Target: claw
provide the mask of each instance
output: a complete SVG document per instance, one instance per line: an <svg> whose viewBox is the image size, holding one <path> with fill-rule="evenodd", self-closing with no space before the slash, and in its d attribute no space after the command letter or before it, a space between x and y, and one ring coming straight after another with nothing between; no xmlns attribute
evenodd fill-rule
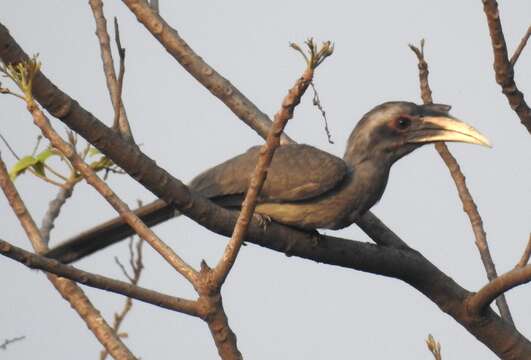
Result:
<svg viewBox="0 0 531 360"><path fill-rule="evenodd" d="M264 232L266 231L268 226L272 221L271 217L268 216L268 215L257 213L252 214L254 215L257 220L259 224L262 228Z"/></svg>

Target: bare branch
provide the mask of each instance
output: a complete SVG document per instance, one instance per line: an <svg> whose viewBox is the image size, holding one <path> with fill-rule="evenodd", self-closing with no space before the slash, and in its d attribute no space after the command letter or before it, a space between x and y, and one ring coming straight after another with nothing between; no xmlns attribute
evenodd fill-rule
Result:
<svg viewBox="0 0 531 360"><path fill-rule="evenodd" d="M500 19L498 8L498 3L494 0L482 0L490 34L494 56L494 69L497 83L501 86L502 91L507 98L511 107L516 113L527 130L531 135L531 111L524 98L524 94L518 89L514 80L514 70L512 65L508 58L508 53Z"/></svg>
<svg viewBox="0 0 531 360"><path fill-rule="evenodd" d="M107 28L107 24L103 9L103 2L100 0L90 0L89 4L93 13L96 25L96 33L99 43L104 72L108 89L115 115L115 119L113 124L113 128L121 133L127 139L134 142L125 109L121 99L124 68L124 64L125 50L122 49L120 44L118 44L118 51L120 58L120 74L117 80L110 44L110 40ZM115 31L117 39L119 37L115 19Z"/></svg>
<svg viewBox="0 0 531 360"><path fill-rule="evenodd" d="M197 273L185 262L148 227L144 224L112 190L103 180L101 180L91 167L83 161L72 146L63 141L51 126L49 121L32 99L27 99L28 103L28 109L32 115L35 123L41 130L43 134L55 148L65 155L78 172L82 174L86 181L97 190L131 227L144 239L176 270L188 280L193 283Z"/></svg>
<svg viewBox="0 0 531 360"><path fill-rule="evenodd" d="M530 25L527 30L526 34L524 35L515 51L512 56L510 60L510 64L514 67L521 53L525 47L529 38L530 38L531 34L531 25Z"/></svg>
<svg viewBox="0 0 531 360"><path fill-rule="evenodd" d="M328 122L326 114L326 112L323 107L318 93L315 86L313 80L310 84L312 88L314 96L313 97L312 101L313 105L317 107L321 114L323 118L325 127L325 132L327 136L328 142L331 144L335 144L332 140L331 134L328 126Z"/></svg>
<svg viewBox="0 0 531 360"><path fill-rule="evenodd" d="M490 253L482 220L474 200L471 195L466 183L465 177L457 161L444 143L436 143L435 147L441 157L450 171L451 176L454 181L465 212L469 218L475 237L475 243L478 249L489 280L490 282L497 277L496 269ZM421 40L421 46L420 50L411 44L409 46L416 55L418 60L419 74L421 94L424 104L432 103L432 95L428 80L428 65L424 56L424 40ZM502 318L513 324L512 317L504 295L495 301L498 307Z"/></svg>
<svg viewBox="0 0 531 360"><path fill-rule="evenodd" d="M54 200L51 201L47 210L43 218L40 230L44 243L48 246L50 238L50 233L54 226L55 221L59 215L62 207L66 202L72 195L74 187L77 182L75 181L70 181L65 184L65 187L61 188L57 194Z"/></svg>
<svg viewBox="0 0 531 360"><path fill-rule="evenodd" d="M179 36L178 32L166 23L164 19L152 10L145 0L122 0L125 4L134 14L137 18L178 62L197 80L226 105L232 112L260 135L261 137L266 138L270 127L271 121L267 115L259 110L256 106L225 78L217 72L192 50L188 44ZM281 144L294 142L285 134L282 134L281 140Z"/></svg>
<svg viewBox="0 0 531 360"><path fill-rule="evenodd" d="M0 239L0 253L4 256L8 257L32 269L38 269L80 283L84 285L119 294L132 298L170 310L180 312L192 316L198 317L197 305L195 301L180 298L171 296L155 291L114 279L84 271L71 266L62 264L55 260L31 253Z"/></svg>
<svg viewBox="0 0 531 360"><path fill-rule="evenodd" d="M296 82L282 102L281 108L275 115L273 124L265 143L260 150L258 161L251 177L250 184L243 202L241 211L237 221L231 238L220 261L213 270L213 282L220 288L234 263L242 243L248 227L249 221L253 214L255 209L257 198L265 181L267 174L267 170L272 160L275 150L280 144L280 135L282 134L287 123L293 116L295 108L300 102L301 98L310 84L313 78L315 68L327 57L333 52L329 42L322 45L325 50L329 49L330 53L323 52L324 55L320 56L311 52L309 62L306 69L300 78ZM315 45L312 39L308 44L311 51Z"/></svg>
<svg viewBox="0 0 531 360"><path fill-rule="evenodd" d="M135 359L135 357L117 336L107 323L100 313L92 304L81 289L74 283L63 278L58 277L51 275L47 275L49 280L57 290L86 323L89 328L104 347L117 359ZM0 157L0 185L8 201L37 253L43 253L47 248L34 221L10 179L4 163Z"/></svg>
<svg viewBox="0 0 531 360"><path fill-rule="evenodd" d="M525 250L524 251L520 260L516 266L521 268L525 266L528 263L531 256L531 233L530 233L528 242Z"/></svg>
<svg viewBox="0 0 531 360"><path fill-rule="evenodd" d="M507 291L519 285L527 283L531 281L531 264L523 267L518 267L506 273L501 275L488 283L475 294L469 297L467 303L469 311L473 314L481 314L489 306L491 302L498 298Z"/></svg>
<svg viewBox="0 0 531 360"><path fill-rule="evenodd" d="M6 350L9 345L16 342L24 340L27 337L25 336L19 336L21 337L17 337L9 339L5 339L0 345L0 349L5 350Z"/></svg>

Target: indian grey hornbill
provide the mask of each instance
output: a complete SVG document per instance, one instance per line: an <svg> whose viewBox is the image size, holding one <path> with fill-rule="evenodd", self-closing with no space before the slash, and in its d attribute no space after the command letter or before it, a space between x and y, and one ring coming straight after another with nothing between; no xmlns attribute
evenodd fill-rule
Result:
<svg viewBox="0 0 531 360"><path fill-rule="evenodd" d="M409 102L387 102L376 107L363 116L349 136L343 160L337 157L308 145L298 144L283 145L277 148L268 172L267 178L260 193L255 212L280 223L306 230L343 228L348 226L367 211L381 198L387 183L391 166L399 159L425 144L439 142L461 142L490 146L488 140L475 129L449 115L450 106L438 104L419 105ZM247 190L250 177L257 162L260 147L256 146L246 152L209 169L197 176L190 184L190 188L224 207L233 208L239 207ZM64 262L71 262L133 234L132 229L120 219L116 218L85 232L49 251L46 255ZM160 199L134 211L149 227L176 216L175 210Z"/></svg>

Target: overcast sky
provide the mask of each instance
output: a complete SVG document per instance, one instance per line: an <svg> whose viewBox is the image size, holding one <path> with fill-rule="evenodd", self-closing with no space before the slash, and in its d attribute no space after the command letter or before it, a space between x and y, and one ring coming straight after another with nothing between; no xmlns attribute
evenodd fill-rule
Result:
<svg viewBox="0 0 531 360"><path fill-rule="evenodd" d="M482 216L498 272L510 270L519 259L529 236L531 219L531 140L496 83L492 69L492 52L481 1L267 1L161 1L162 15L210 65L220 72L269 115L273 115L290 86L305 68L300 56L287 46L292 40L301 43L308 37L335 42L336 51L316 73L316 85L328 116L334 145L327 143L320 115L307 94L286 130L294 138L342 157L346 139L359 118L372 107L388 99L420 102L416 59L406 45L425 37L434 101L453 105L452 114L472 124L491 140L494 149L451 143L450 148L460 162ZM250 245L243 248L223 290L225 308L243 354L247 359L431 359L424 342L429 333L442 343L444 359L495 359L488 349L420 293L400 281L333 266L318 264ZM261 142L260 138L179 66L119 1L108 1L105 9L108 20L118 16L123 44L127 50L124 101L135 136L144 151L179 179L187 182L202 170ZM487 281L470 227L446 168L430 145L405 158L393 168L387 191L373 211L406 241L464 287L474 292ZM45 73L61 88L108 125L113 117L102 70L94 23L87 1L41 1L19 0L2 3L0 20L28 53L38 53ZM0 352L1 359L96 359L101 346L42 274L1 257L0 340L25 335L26 339ZM144 359L194 358L213 359L218 356L206 324L196 319L136 302L124 325L132 352ZM191 264L198 266L201 258L214 265L227 240L182 217L155 228L160 236ZM80 184L66 206L52 234L53 245L113 215L112 209L87 184ZM20 155L31 153L38 132L21 102L12 97L0 96L0 130ZM194 296L192 288L146 246L145 269L141 285L185 297ZM502 2L501 16L510 54L530 24L531 4L528 0ZM25 174L15 182L38 223L57 189ZM116 256L127 262L126 247L121 243L76 264L85 269L116 277L122 276L112 257ZM508 301L519 330L529 337L531 333L531 285L508 292ZM0 201L0 238L26 248L30 245L3 197ZM112 176L108 183L132 206L138 198L148 202L154 197L127 176ZM87 293L110 321L125 299L88 288ZM524 93L531 94L531 49L527 48L515 67L517 84ZM369 239L354 225L339 232L326 232L365 242ZM11 166L15 161L1 143L2 158ZM66 127L55 121L58 131Z"/></svg>

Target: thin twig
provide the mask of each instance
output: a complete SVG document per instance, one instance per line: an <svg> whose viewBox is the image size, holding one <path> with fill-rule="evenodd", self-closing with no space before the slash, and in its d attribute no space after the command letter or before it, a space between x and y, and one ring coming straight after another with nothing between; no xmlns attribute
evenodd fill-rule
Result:
<svg viewBox="0 0 531 360"><path fill-rule="evenodd" d="M527 283L531 281L531 264L523 267L518 267L504 274L503 274L491 281L477 292L477 293L470 296L467 301L467 307L472 314L481 314L489 305L493 301L509 290L517 286Z"/></svg>
<svg viewBox="0 0 531 360"><path fill-rule="evenodd" d="M121 100L121 86L116 76L110 44L110 38L107 29L107 22L103 10L103 4L101 0L90 0L89 4L93 13L96 25L96 34L99 43L104 72L111 102L115 113L115 120L112 127L118 130L126 138L133 141L132 133L130 128L125 109ZM120 71L123 80L123 70L122 69L124 60L121 53L121 45L118 49L120 57Z"/></svg>
<svg viewBox="0 0 531 360"><path fill-rule="evenodd" d="M117 83L117 92L114 94L115 98L113 102L115 105L115 116L113 124L113 128L117 129L122 136L129 141L134 142L131 129L126 115L125 114L125 108L122 101L123 85L125 70L125 62L126 50L122 46L120 36L118 21L116 17L114 17L114 22L115 40L120 60L119 67L119 73Z"/></svg>
<svg viewBox="0 0 531 360"><path fill-rule="evenodd" d="M26 251L0 239L0 253L4 256L8 257L32 269L38 269L68 279L78 282L84 285L119 294L147 303L162 307L166 309L179 312L193 316L198 316L197 306L196 301L179 298L148 289L122 281L95 274L78 269L72 266L63 264L55 260Z"/></svg>
<svg viewBox="0 0 531 360"><path fill-rule="evenodd" d="M19 336L21 337L17 337L9 339L5 339L0 345L0 349L5 350L6 350L9 345L16 342L23 340L27 337L25 336Z"/></svg>
<svg viewBox="0 0 531 360"><path fill-rule="evenodd" d="M520 260L516 266L517 267L523 267L528 263L531 256L531 233L530 233L528 242L526 247L524 251Z"/></svg>
<svg viewBox="0 0 531 360"><path fill-rule="evenodd" d="M81 289L77 285L71 281L63 278L48 274L48 279L57 290L86 323L89 328L100 342L115 358L124 359L135 359L135 357L117 336L107 323L100 313L92 304ZM4 163L0 157L0 185L8 201L17 217L33 247L37 253L44 253L48 248L42 239L39 230L12 182ZM6 251L6 245L1 245L2 249Z"/></svg>
<svg viewBox="0 0 531 360"><path fill-rule="evenodd" d="M4 143L6 147L7 147L9 151L16 160L20 160L20 158L14 150L10 145L9 143L1 133L0 134L0 138Z"/></svg>
<svg viewBox="0 0 531 360"><path fill-rule="evenodd" d="M494 68L496 81L502 89L503 93L507 98L511 107L516 113L527 130L531 135L531 111L524 98L524 94L517 88L514 78L514 69L508 57L508 53L500 19L498 8L498 3L494 0L483 0L484 10L487 20L494 56Z"/></svg>
<svg viewBox="0 0 531 360"><path fill-rule="evenodd" d="M313 80L310 84L312 88L314 96L313 97L312 101L313 105L317 107L321 113L322 116L324 120L325 130L327 136L328 142L331 144L335 144L332 140L331 134L328 125L327 117L326 116L326 112L323 107L321 103L320 98L315 86Z"/></svg>
<svg viewBox="0 0 531 360"><path fill-rule="evenodd" d="M94 187L137 233L141 237L147 241L171 266L192 283L195 279L196 271L185 262L148 227L132 212L129 208L95 172L89 165L85 163L72 146L62 140L55 130L51 126L49 121L44 114L32 99L27 99L28 103L28 109L32 115L35 123L41 130L43 134L50 142L57 149L63 154L90 185Z"/></svg>
<svg viewBox="0 0 531 360"><path fill-rule="evenodd" d="M140 277L144 268L143 261L143 253L142 251L144 242L141 238L136 242L136 247L133 247L134 237L130 237L129 246L129 261L133 275L130 275L116 256L115 260L118 265L131 285L135 286L139 284ZM113 328L117 334L121 334L120 329L122 323L131 310L133 305L132 297L127 297L127 298L121 311L114 314ZM100 360L106 359L109 354L104 348L100 353Z"/></svg>
<svg viewBox="0 0 531 360"><path fill-rule="evenodd" d="M63 206L66 202L72 195L74 187L77 182L73 181L65 183L65 187L60 189L55 198L55 199L50 202L47 210L43 218L40 230L44 243L48 246L50 238L50 233L54 226L55 221L58 217Z"/></svg>
<svg viewBox="0 0 531 360"><path fill-rule="evenodd" d="M306 70L289 91L287 96L283 100L281 108L275 115L273 124L265 143L260 150L260 154L255 168L251 177L250 184L243 202L241 211L236 224L231 238L225 249L223 256L213 270L213 281L220 288L233 265L242 243L248 227L249 221L254 212L258 195L265 181L267 174L267 170L272 160L275 150L280 144L280 136L283 132L288 120L293 117L294 109L300 102L302 96L310 84L313 78L315 68L327 57L331 55L333 50L330 43L323 43L324 52L315 53L311 51L310 58L305 58L308 62ZM316 44L312 41L308 41L307 45L312 50Z"/></svg>
<svg viewBox="0 0 531 360"><path fill-rule="evenodd" d="M478 249L489 280L490 282L497 277L496 269L490 253L482 220L474 200L467 186L465 177L457 161L444 143L436 143L435 147L448 168L457 188L459 197L463 205L463 208L469 219L475 236L475 243ZM416 55L418 60L419 76L422 100L426 104L432 103L432 95L428 80L429 70L424 54L424 40L421 40L420 49L410 44L409 46ZM501 294L500 298L495 301L500 311L501 317L513 324L512 317L504 295Z"/></svg>
<svg viewBox="0 0 531 360"><path fill-rule="evenodd" d="M531 35L531 24L528 28L526 33L522 38L518 46L512 56L510 60L511 66L512 64L513 68L526 45Z"/></svg>

